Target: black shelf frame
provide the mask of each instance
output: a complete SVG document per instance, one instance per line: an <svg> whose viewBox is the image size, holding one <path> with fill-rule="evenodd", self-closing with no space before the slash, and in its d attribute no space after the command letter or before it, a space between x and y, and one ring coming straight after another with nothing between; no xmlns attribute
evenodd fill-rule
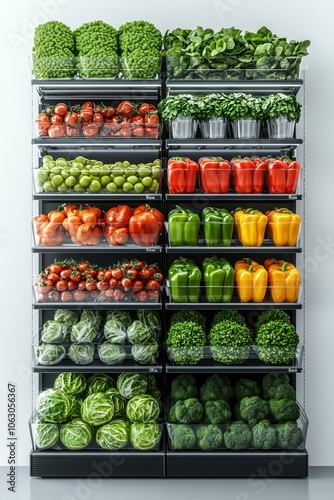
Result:
<svg viewBox="0 0 334 500"><path fill-rule="evenodd" d="M75 310L81 310L86 309L93 310L102 310L106 311L114 309L119 310L135 310L139 308L149 310L155 310L157 311L162 310L162 302L102 302L67 302L65 303L57 301L58 302L33 302L33 310L55 310L60 308L64 309Z"/></svg>
<svg viewBox="0 0 334 500"><path fill-rule="evenodd" d="M75 364L67 358L56 365L48 366L37 364L33 364L33 373L54 373L58 374L65 371L69 372L92 373L98 372L105 373L133 372L140 373L151 373L153 374L162 373L163 367L162 363L155 365L141 365L134 362L110 366L103 363L101 361L95 360L91 363L86 365L79 365Z"/></svg>

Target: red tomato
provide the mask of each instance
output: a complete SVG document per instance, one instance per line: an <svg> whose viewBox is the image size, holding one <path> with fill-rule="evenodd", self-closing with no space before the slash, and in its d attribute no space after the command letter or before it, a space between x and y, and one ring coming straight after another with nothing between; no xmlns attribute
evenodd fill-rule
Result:
<svg viewBox="0 0 334 500"><path fill-rule="evenodd" d="M71 125L69 126L76 124L78 121L79 116L77 112L75 111L68 111L65 116L64 121L67 125Z"/></svg>
<svg viewBox="0 0 334 500"><path fill-rule="evenodd" d="M86 282L87 281L83 280L79 282L78 285L78 290L83 291L87 290L86 289Z"/></svg>
<svg viewBox="0 0 334 500"><path fill-rule="evenodd" d="M97 287L96 286L96 281L92 278L88 278L86 281L86 290L90 292L95 291Z"/></svg>
<svg viewBox="0 0 334 500"><path fill-rule="evenodd" d="M91 108L85 107L87 108L82 108L80 112L79 117L83 124L84 123L88 123L92 121L93 115L93 111Z"/></svg>
<svg viewBox="0 0 334 500"><path fill-rule="evenodd" d="M69 291L65 291L61 293L61 301L64 302L68 302L72 301L73 297L73 294Z"/></svg>
<svg viewBox="0 0 334 500"><path fill-rule="evenodd" d="M159 299L159 292L158 290L152 291L154 290L150 290L146 293L148 293L148 298L153 300L156 301Z"/></svg>
<svg viewBox="0 0 334 500"><path fill-rule="evenodd" d="M153 112L157 109L156 108L153 104L143 103L142 103L139 108L139 111L143 116L147 114L148 113Z"/></svg>
<svg viewBox="0 0 334 500"><path fill-rule="evenodd" d="M66 269L64 270L62 270L60 274L60 278L65 280L67 281L71 279L71 275L70 270Z"/></svg>
<svg viewBox="0 0 334 500"><path fill-rule="evenodd" d="M68 287L67 284L68 283L64 280L59 280L56 285L57 291L62 292L66 291Z"/></svg>
<svg viewBox="0 0 334 500"><path fill-rule="evenodd" d="M84 102L81 106L81 109L85 109L90 108L93 110L93 103L89 101L86 101L88 102Z"/></svg>
<svg viewBox="0 0 334 500"><path fill-rule="evenodd" d="M63 123L63 117L59 114L55 114L54 115L53 114L51 118L51 122L52 124L59 123Z"/></svg>
<svg viewBox="0 0 334 500"><path fill-rule="evenodd" d="M112 269L107 269L104 273L104 277L108 282L112 277Z"/></svg>
<svg viewBox="0 0 334 500"><path fill-rule="evenodd" d="M120 302L124 300L125 298L125 294L122 290L118 289L117 289L115 290L114 291L114 297L113 297L116 302Z"/></svg>
<svg viewBox="0 0 334 500"><path fill-rule="evenodd" d="M150 279L153 273L153 270L149 268L144 268L138 273L137 278L144 280Z"/></svg>
<svg viewBox="0 0 334 500"><path fill-rule="evenodd" d="M114 298L115 292L116 291L110 288L109 288L104 290L103 290L101 294L103 297L104 298L109 301Z"/></svg>
<svg viewBox="0 0 334 500"><path fill-rule="evenodd" d="M112 287L118 286L119 284L118 280L115 278L111 278L109 281L109 285Z"/></svg>
<svg viewBox="0 0 334 500"><path fill-rule="evenodd" d="M123 278L122 281L122 285L123 287L126 291L130 289L133 285L133 281L131 279L127 278Z"/></svg>
<svg viewBox="0 0 334 500"><path fill-rule="evenodd" d="M90 123L88 124L84 124L82 128L83 135L86 137L93 137L98 134L98 126L94 123Z"/></svg>
<svg viewBox="0 0 334 500"><path fill-rule="evenodd" d="M57 290L53 290L48 293L48 300L53 301L59 301L60 295L58 291Z"/></svg>
<svg viewBox="0 0 334 500"><path fill-rule="evenodd" d="M99 281L97 284L97 289L100 291L107 290L105 289L109 288L109 284L108 282L103 280L104 281Z"/></svg>
<svg viewBox="0 0 334 500"><path fill-rule="evenodd" d="M62 137L66 135L66 131L64 125L60 123L55 123L50 126L48 130L48 135L53 138L57 138Z"/></svg>
<svg viewBox="0 0 334 500"><path fill-rule="evenodd" d="M89 295L89 296L95 300L99 298L100 296L100 292L98 290L94 290L90 292Z"/></svg>
<svg viewBox="0 0 334 500"><path fill-rule="evenodd" d="M127 277L131 279L132 280L134 280L137 276L138 273L137 272L134 268L129 268L131 269L128 269L127 273Z"/></svg>
<svg viewBox="0 0 334 500"><path fill-rule="evenodd" d="M60 274L62 270L62 266L58 264L51 264L49 267L51 273L55 273L59 275L60 275Z"/></svg>
<svg viewBox="0 0 334 500"><path fill-rule="evenodd" d="M143 289L144 285L144 282L140 280L134 280L133 285L133 292L137 292Z"/></svg>
<svg viewBox="0 0 334 500"><path fill-rule="evenodd" d="M152 279L146 283L145 288L147 290L156 290L160 289L160 284L156 281Z"/></svg>
<svg viewBox="0 0 334 500"><path fill-rule="evenodd" d="M112 276L118 280L122 279L124 276L124 270L121 268L116 268L112 270Z"/></svg>
<svg viewBox="0 0 334 500"><path fill-rule="evenodd" d="M118 131L117 136L122 137L131 137L132 135L132 131L130 127L123 127Z"/></svg>
<svg viewBox="0 0 334 500"><path fill-rule="evenodd" d="M82 262L78 264L78 270L82 273L86 271L87 271L87 269L91 266L88 263Z"/></svg>
<svg viewBox="0 0 334 500"><path fill-rule="evenodd" d="M85 277L87 280L90 279L95 279L97 275L97 271L95 269L89 268L85 271Z"/></svg>
<svg viewBox="0 0 334 500"><path fill-rule="evenodd" d="M70 280L67 282L68 290L70 291L75 290L77 287L77 283L72 280Z"/></svg>
<svg viewBox="0 0 334 500"><path fill-rule="evenodd" d="M72 126L66 125L66 135L69 137L77 137L80 133L81 127L78 123L77 126Z"/></svg>
<svg viewBox="0 0 334 500"><path fill-rule="evenodd" d="M74 283L78 283L80 282L82 278L81 277L81 272L76 270L74 270L69 274L71 275L71 279Z"/></svg>
<svg viewBox="0 0 334 500"><path fill-rule="evenodd" d="M127 101L123 101L117 105L117 113L121 116L131 117L133 114L134 108L133 104L129 101L125 100Z"/></svg>
<svg viewBox="0 0 334 500"><path fill-rule="evenodd" d="M47 277L47 279L51 280L54 284L58 282L60 279L60 278L59 274L54 273L50 272Z"/></svg>
<svg viewBox="0 0 334 500"><path fill-rule="evenodd" d="M142 302L147 301L148 297L148 293L144 290L139 290L141 291L135 292L132 295L134 299L139 301Z"/></svg>
<svg viewBox="0 0 334 500"><path fill-rule="evenodd" d="M132 130L132 135L135 137L143 137L145 134L145 130L143 126L134 126Z"/></svg>
<svg viewBox="0 0 334 500"><path fill-rule="evenodd" d="M73 297L75 301L81 302L85 300L86 298L86 293L83 291L78 289L73 292Z"/></svg>
<svg viewBox="0 0 334 500"><path fill-rule="evenodd" d="M99 281L103 280L105 277L105 272L103 270L99 270L97 273L96 279Z"/></svg>
<svg viewBox="0 0 334 500"><path fill-rule="evenodd" d="M106 109L105 113L105 117L107 118L111 118L116 114L115 110L112 106L108 106Z"/></svg>
<svg viewBox="0 0 334 500"><path fill-rule="evenodd" d="M100 125L104 122L102 114L98 113L94 113L92 118L93 122L99 125Z"/></svg>
<svg viewBox="0 0 334 500"><path fill-rule="evenodd" d="M139 125L144 123L144 117L141 115L140 114L133 116L131 119L131 123L137 124Z"/></svg>
<svg viewBox="0 0 334 500"><path fill-rule="evenodd" d="M68 106L64 103L57 103L54 110L55 114L59 115L63 117L65 116L68 110Z"/></svg>
<svg viewBox="0 0 334 500"><path fill-rule="evenodd" d="M105 115L107 107L102 104L101 104L99 105L94 106L94 113L97 113L102 115L103 116Z"/></svg>

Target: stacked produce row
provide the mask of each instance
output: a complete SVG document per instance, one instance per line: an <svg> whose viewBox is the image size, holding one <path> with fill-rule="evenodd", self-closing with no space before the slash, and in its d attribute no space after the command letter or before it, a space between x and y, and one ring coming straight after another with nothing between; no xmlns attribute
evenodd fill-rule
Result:
<svg viewBox="0 0 334 500"><path fill-rule="evenodd" d="M97 310L84 310L79 314L75 311L58 309L54 313L53 319L47 321L43 324L40 336L40 342L36 342L34 349L37 363L44 366L50 366L55 365L68 358L76 365L87 365L99 360L106 365L118 365L132 360L143 365L155 365L158 359L160 350L161 323L159 315L153 311L137 309L133 317L129 311L111 310L104 314Z"/></svg>
<svg viewBox="0 0 334 500"><path fill-rule="evenodd" d="M259 315L253 329L247 322L245 316L235 310L224 309L215 314L211 323L207 321L205 316L199 312L190 310L179 311L171 315L166 344L168 357L172 364L182 366L193 366L203 362L213 361L219 365L240 365L249 360L259 360L266 365L270 366L291 364L296 356L296 350L300 341L299 336L288 314L280 309L263 312Z"/></svg>

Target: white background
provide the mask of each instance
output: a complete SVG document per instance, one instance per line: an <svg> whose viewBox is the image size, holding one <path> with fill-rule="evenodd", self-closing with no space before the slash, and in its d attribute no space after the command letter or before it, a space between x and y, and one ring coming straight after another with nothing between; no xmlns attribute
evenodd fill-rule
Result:
<svg viewBox="0 0 334 500"><path fill-rule="evenodd" d="M74 29L85 22L100 19L117 28L126 21L144 19L155 23L160 30L201 26L216 29L233 26L254 32L264 24L277 34L292 39L311 41L306 90L306 188L307 210L306 233L307 278L306 311L307 328L306 335L306 409L310 422L307 448L310 454L310 465L334 465L334 428L333 424L334 406L333 388L334 374L333 290L334 274L333 175L333 101L334 65L333 61L334 33L333 27L334 7L332 0L278 0L210 0L201 2L197 0L168 0L165 4L156 0L124 0L120 2L72 0L18 0L5 3L0 19L1 53L1 109L0 224L0 311L1 358L0 369L0 466L5 465L7 456L5 440L6 418L6 403L4 395L8 381L16 382L18 390L18 441L19 465L29 465L30 438L27 424L32 407L31 384L31 233L31 136L32 130L30 72L28 57L31 51L34 26L56 18ZM299 374L298 383L302 388L303 376Z"/></svg>

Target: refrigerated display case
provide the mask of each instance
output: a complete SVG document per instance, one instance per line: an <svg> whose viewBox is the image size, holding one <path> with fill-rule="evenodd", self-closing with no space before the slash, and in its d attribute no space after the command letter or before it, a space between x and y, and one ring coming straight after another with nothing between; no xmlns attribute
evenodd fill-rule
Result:
<svg viewBox="0 0 334 500"><path fill-rule="evenodd" d="M186 93L197 95L221 92L243 92L258 95L266 95L277 92L302 95L303 104L302 123L293 139L251 139L217 138L207 128L203 139L199 130L193 139L176 139L172 129L165 128L162 134L154 138L138 138L100 137L89 139L78 137L49 138L33 136L33 214L47 213L60 203L93 204L105 209L118 204L127 204L133 207L142 203L149 203L163 211L165 218L164 228L156 246L142 247L132 244L113 247L103 240L96 245L81 246L67 240L60 245L44 246L33 237L33 285L35 289L38 273L53 261L69 257L93 261L105 267L123 258L141 258L150 263L157 261L165 277L158 300L139 302L131 300L117 303L92 299L76 302L40 301L33 290L33 319L32 368L34 375L35 396L42 390L51 387L56 376L63 372L81 372L87 376L96 372L115 374L126 372L152 373L157 375L163 394L164 420L162 438L158 449L143 452L126 449L115 452L106 452L94 448L78 451L59 449L40 450L34 444L30 456L30 472L33 477L86 477L92 473L111 478L122 477L174 478L255 477L265 472L268 477L304 477L308 475L308 455L305 444L293 450L272 449L267 451L252 449L233 451L223 447L214 451L203 451L198 449L176 450L171 447L167 400L171 382L178 374L187 373L195 375L201 380L214 373L227 374L234 379L248 375L260 381L265 373L287 373L293 387L303 383L299 374L304 372L305 326L305 293L303 276L297 300L293 302L273 302L269 294L259 303L240 301L235 289L231 302L225 303L208 301L202 282L198 302L172 302L167 270L178 256L192 258L200 268L203 260L210 255L224 256L233 266L237 260L247 257L263 262L270 257L281 258L304 270L305 222L305 159L303 143L305 112L305 72L300 79L240 81L220 80L175 80L162 73L162 79L148 80L33 80L33 114L47 104L81 102L89 100L113 104L116 100L128 99L139 102L149 101L156 104L165 96ZM209 346L205 347L200 361L195 365L177 365L171 357L166 341L172 313L183 310L196 310L205 313L208 325L215 312L226 309L236 309L246 316L251 329L261 312L279 308L287 312L292 322L298 329L300 341L292 360L286 364L268 365L260 360L253 344L245 362L241 364L221 364L214 360ZM51 319L56 309L81 310L86 309L99 310L105 314L112 309L129 310L145 309L158 311L162 324L162 334L159 355L155 364L139 364L132 358L130 346L126 346L126 356L122 364L106 366L97 355L98 338L95 342L93 362L78 366L67 356L69 345L64 343L65 354L57 363L46 365L39 361L42 325ZM195 161L204 156L223 156L227 161L238 155L246 156L261 155L298 157L302 165L298 186L294 193L278 194L269 192L266 186L261 194L239 194L232 188L224 194L203 193L198 177L195 191L190 194L176 194L169 191L166 167L171 157L189 157ZM201 215L205 207L226 208L229 212L241 205L265 212L279 204L302 216L302 223L296 246L276 246L267 234L261 247L244 246L234 237L230 246L207 246L202 225L197 246L171 246L167 214L178 204ZM159 157L163 162L164 168L159 178L159 185L154 192L131 193L115 192L45 192L38 183L37 173L44 155L70 160L78 155L108 163L127 160L134 164L152 162ZM301 402L300 424L306 440L307 418L304 413L305 391ZM32 411L31 430L35 426L36 414Z"/></svg>

